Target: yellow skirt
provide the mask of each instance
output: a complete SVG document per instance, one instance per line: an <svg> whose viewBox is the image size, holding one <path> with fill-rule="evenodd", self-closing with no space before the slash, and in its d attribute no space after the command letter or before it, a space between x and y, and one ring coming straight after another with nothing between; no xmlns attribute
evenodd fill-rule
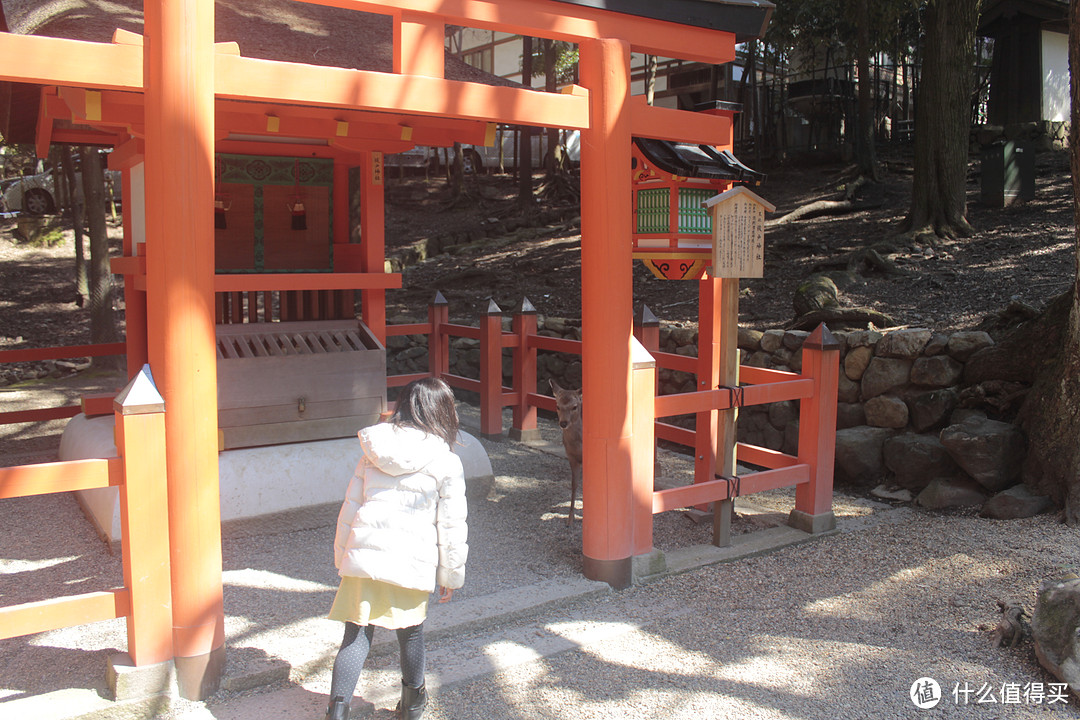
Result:
<svg viewBox="0 0 1080 720"><path fill-rule="evenodd" d="M356 577L343 577L328 618L332 620L352 622L362 626L369 624L388 629L397 629L415 626L425 621L429 594L425 591L404 588L380 581Z"/></svg>

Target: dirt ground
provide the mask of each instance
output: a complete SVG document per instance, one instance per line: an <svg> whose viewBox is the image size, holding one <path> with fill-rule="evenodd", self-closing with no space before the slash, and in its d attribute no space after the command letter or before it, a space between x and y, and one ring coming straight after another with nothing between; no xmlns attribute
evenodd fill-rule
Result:
<svg viewBox="0 0 1080 720"><path fill-rule="evenodd" d="M1067 154L1044 154L1038 156L1036 200L1000 209L980 204L980 162L973 160L968 183L969 219L978 233L972 238L927 245L901 243L887 258L898 267L897 275L864 269L841 293L841 305L869 307L892 316L896 325L924 326L940 330L973 328L1016 301L1037 308L1069 287L1074 272L1070 175ZM445 181L389 178L386 246L391 255L425 237L449 237L458 247L405 270L404 290L390 292L390 311L405 317L422 317L427 303L437 289L450 301L451 318L460 322L472 322L486 310L489 296L504 310L513 309L525 295L542 314L580 317L580 223L573 218L470 243L458 237L484 237L488 228L516 215L514 181L504 176L470 178L475 204L448 210ZM767 228L764 278L743 280L739 323L759 329L782 327L793 321L792 296L797 284L819 269L833 269L830 260L874 243L895 239L911 198L911 162L908 153L886 153L881 206L844 215L811 219ZM771 220L814 200L835 198L843 189L848 168L837 163L817 166L768 168L769 179L756 191L778 207ZM697 321L697 283L657 280L638 262L634 269L635 309L645 304L664 321Z"/></svg>

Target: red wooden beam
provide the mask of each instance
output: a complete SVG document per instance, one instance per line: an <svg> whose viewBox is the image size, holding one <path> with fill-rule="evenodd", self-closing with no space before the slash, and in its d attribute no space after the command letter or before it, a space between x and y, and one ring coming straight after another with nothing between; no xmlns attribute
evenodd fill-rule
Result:
<svg viewBox="0 0 1080 720"><path fill-rule="evenodd" d="M103 621L126 616L130 613L129 593L125 588L40 601L0 608L0 639L4 639Z"/></svg>
<svg viewBox="0 0 1080 720"><path fill-rule="evenodd" d="M430 334L432 330L431 323L414 323L410 324L386 325L386 336L398 336L418 334Z"/></svg>
<svg viewBox="0 0 1080 720"><path fill-rule="evenodd" d="M126 346L123 342L105 344L70 346L0 351L0 363L26 362L77 357L100 357L126 354Z"/></svg>
<svg viewBox="0 0 1080 720"><path fill-rule="evenodd" d="M645 18L576 5L545 0L395 0L393 8L430 21L440 21L445 24L492 30L577 43L585 39L608 38L626 39L634 51L713 64L730 63L735 57L735 38L733 33ZM387 3L368 0L303 0L310 3L381 14L391 14Z"/></svg>
<svg viewBox="0 0 1080 720"><path fill-rule="evenodd" d="M799 464L799 458L778 451L763 447L744 443L737 443L736 452L739 462L755 465L771 469L783 468Z"/></svg>
<svg viewBox="0 0 1080 720"><path fill-rule="evenodd" d="M675 142L683 142L731 148L732 122L730 117L705 114L648 105L644 96L635 96L630 99L631 126L634 137L653 138Z"/></svg>
<svg viewBox="0 0 1080 720"><path fill-rule="evenodd" d="M709 481L660 491L653 492L653 514L671 510L731 499L730 491L733 484L723 479ZM739 481L739 494L744 496L754 493L808 482L810 478L808 465L800 464L789 467L740 476Z"/></svg>
<svg viewBox="0 0 1080 720"><path fill-rule="evenodd" d="M51 408L20 410L0 413L0 425L5 425L35 422L45 422L73 417L81 412L81 407L76 405Z"/></svg>
<svg viewBox="0 0 1080 720"><path fill-rule="evenodd" d="M572 95L545 93L524 89L417 76L411 76L219 55L216 59L216 92L219 97L234 99L250 99L278 103L388 111L517 124L578 129L589 126L588 98Z"/></svg>
<svg viewBox="0 0 1080 720"><path fill-rule="evenodd" d="M119 458L110 458L44 463L0 468L0 499L12 498L77 490L94 489L121 485L123 481L123 468Z"/></svg>
<svg viewBox="0 0 1080 720"><path fill-rule="evenodd" d="M321 290L377 288L388 289L401 287L402 279L400 273L298 273L294 274L270 274L216 275L214 279L214 292L260 291L267 290Z"/></svg>
<svg viewBox="0 0 1080 720"><path fill-rule="evenodd" d="M582 341L538 335L530 336L529 345L539 350L546 350L580 355L582 351Z"/></svg>

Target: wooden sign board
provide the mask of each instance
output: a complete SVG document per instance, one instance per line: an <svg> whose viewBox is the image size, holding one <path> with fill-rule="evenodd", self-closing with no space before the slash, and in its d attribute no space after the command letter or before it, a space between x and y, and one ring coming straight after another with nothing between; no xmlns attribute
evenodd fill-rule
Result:
<svg viewBox="0 0 1080 720"><path fill-rule="evenodd" d="M712 215L713 263L711 275L715 278L755 278L763 276L764 235L764 211L773 212L776 207L743 186L737 186L702 203Z"/></svg>

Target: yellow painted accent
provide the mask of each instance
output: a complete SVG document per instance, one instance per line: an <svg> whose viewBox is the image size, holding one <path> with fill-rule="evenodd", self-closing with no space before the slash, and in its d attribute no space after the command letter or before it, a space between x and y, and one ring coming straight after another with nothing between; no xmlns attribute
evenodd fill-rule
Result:
<svg viewBox="0 0 1080 720"><path fill-rule="evenodd" d="M267 132L278 132L280 128L280 118L272 115L267 115Z"/></svg>
<svg viewBox="0 0 1080 720"><path fill-rule="evenodd" d="M412 140L413 128L409 126L401 126L401 140L406 141Z"/></svg>
<svg viewBox="0 0 1080 720"><path fill-rule="evenodd" d="M86 119L90 121L100 121L102 117L101 110L101 101L102 97L100 91L87 90L85 94L85 101Z"/></svg>
<svg viewBox="0 0 1080 720"><path fill-rule="evenodd" d="M496 139L497 124L488 122L486 126L484 145L486 147L493 147Z"/></svg>
<svg viewBox="0 0 1080 720"><path fill-rule="evenodd" d="M349 132L349 123L345 121L337 121L336 128L336 135L339 137L347 137Z"/></svg>
<svg viewBox="0 0 1080 720"><path fill-rule="evenodd" d="M633 259L648 260L664 260L668 259L677 260L694 260L711 259L711 248L704 248L699 252L669 252L662 248L656 248L655 250L647 251L637 251L632 253Z"/></svg>

